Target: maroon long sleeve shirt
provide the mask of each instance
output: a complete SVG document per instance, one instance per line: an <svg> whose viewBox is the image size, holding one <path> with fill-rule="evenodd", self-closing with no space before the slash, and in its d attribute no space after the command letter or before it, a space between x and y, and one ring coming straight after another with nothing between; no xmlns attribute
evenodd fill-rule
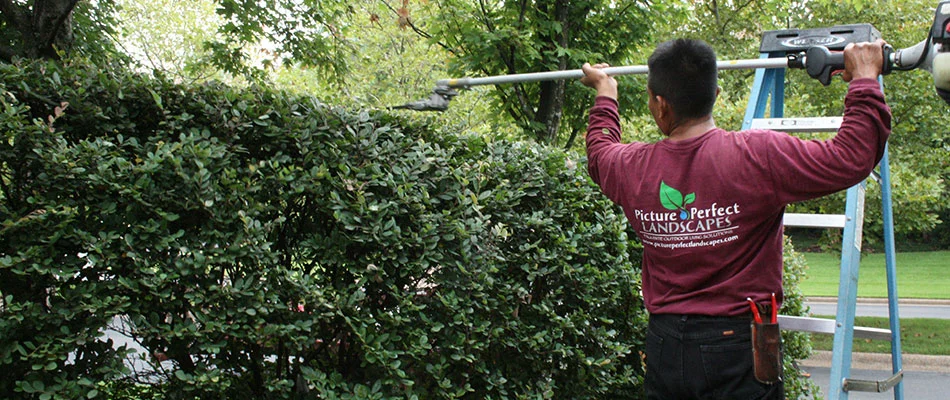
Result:
<svg viewBox="0 0 950 400"><path fill-rule="evenodd" d="M878 82L872 78L851 81L845 101L844 118L836 136L828 140L804 140L779 132L764 130L732 132L716 128L698 137L680 141L663 140L656 143L622 143L616 100L598 96L590 112L586 140L590 175L612 201L620 205L643 244L642 276L643 294L647 310L655 314L696 314L722 316L740 315L748 312L747 296L765 303L772 293L782 294L783 214L787 204L830 194L857 184L866 178L882 157L890 130L890 112Z"/></svg>

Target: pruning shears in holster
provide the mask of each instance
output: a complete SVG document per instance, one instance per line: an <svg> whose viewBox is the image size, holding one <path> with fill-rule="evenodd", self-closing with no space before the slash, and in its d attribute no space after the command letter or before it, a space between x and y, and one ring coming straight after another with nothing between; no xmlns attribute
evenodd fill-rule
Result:
<svg viewBox="0 0 950 400"><path fill-rule="evenodd" d="M781 336L777 318L778 309L775 294L771 294L771 317L768 323L763 322L758 304L750 298L745 299L750 305L753 317L752 327L752 342L754 362L754 373L755 379L764 384L772 384L782 380L783 362L782 364Z"/></svg>

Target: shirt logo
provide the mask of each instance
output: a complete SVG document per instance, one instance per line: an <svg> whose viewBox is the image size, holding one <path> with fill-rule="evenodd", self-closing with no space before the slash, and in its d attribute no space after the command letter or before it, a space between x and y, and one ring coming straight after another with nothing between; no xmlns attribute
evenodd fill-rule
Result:
<svg viewBox="0 0 950 400"><path fill-rule="evenodd" d="M659 202L666 211L660 210L654 207L646 209L634 209L632 214L635 228L644 245L657 248L680 249L714 247L740 239L738 233L739 225L733 220L741 214L739 203L721 205L720 201L712 201L708 198L698 202L696 192L686 194L661 180L659 191Z"/></svg>

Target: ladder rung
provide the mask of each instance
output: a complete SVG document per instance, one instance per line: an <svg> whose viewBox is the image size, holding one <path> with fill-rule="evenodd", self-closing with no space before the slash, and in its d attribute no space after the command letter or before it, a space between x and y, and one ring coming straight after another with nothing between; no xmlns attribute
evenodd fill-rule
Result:
<svg viewBox="0 0 950 400"><path fill-rule="evenodd" d="M869 392L876 392L881 393L889 390L903 380L903 371L899 371L888 379L880 381L866 380L861 380L845 378L843 384L843 390L846 392L852 391Z"/></svg>
<svg viewBox="0 0 950 400"><path fill-rule="evenodd" d="M844 228L847 219L845 215L841 214L809 214L785 213L783 221L785 226L797 227L820 228Z"/></svg>
<svg viewBox="0 0 950 400"><path fill-rule="evenodd" d="M781 329L785 330L798 331L827 334L835 334L836 320L810 317L803 317L779 315L778 322ZM892 341L891 331L886 329L863 327L854 327L853 336L857 338Z"/></svg>
<svg viewBox="0 0 950 400"><path fill-rule="evenodd" d="M843 117L804 117L802 118L759 118L753 119L750 125L750 129L765 129L784 132L801 133L834 132L840 127Z"/></svg>

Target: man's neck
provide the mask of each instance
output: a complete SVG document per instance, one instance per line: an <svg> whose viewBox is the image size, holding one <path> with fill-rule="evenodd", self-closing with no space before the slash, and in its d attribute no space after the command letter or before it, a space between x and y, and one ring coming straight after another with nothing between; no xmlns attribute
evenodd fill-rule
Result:
<svg viewBox="0 0 950 400"><path fill-rule="evenodd" d="M668 137L669 140L674 141L680 141L698 137L717 127L711 115L709 117L690 120L674 126Z"/></svg>

